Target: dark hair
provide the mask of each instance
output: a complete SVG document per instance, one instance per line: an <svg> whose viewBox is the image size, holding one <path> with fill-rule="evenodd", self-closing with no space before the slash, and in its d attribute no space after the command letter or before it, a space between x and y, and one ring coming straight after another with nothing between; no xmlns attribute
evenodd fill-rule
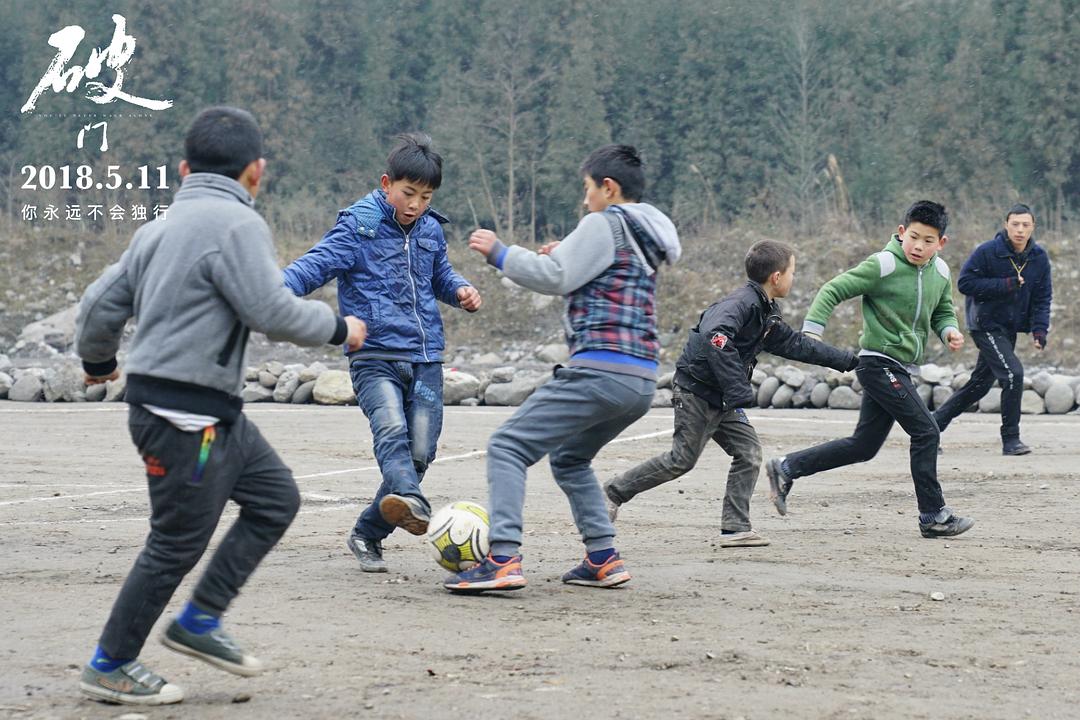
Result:
<svg viewBox="0 0 1080 720"><path fill-rule="evenodd" d="M761 240L752 245L747 252L745 259L745 268L748 278L760 284L764 284L773 273L786 271L794 254L794 249L786 243L770 240Z"/></svg>
<svg viewBox="0 0 1080 720"><path fill-rule="evenodd" d="M421 133L407 133L396 136L397 143L387 157L387 174L392 182L404 179L436 189L441 185L442 175L442 157L431 148L432 141L430 137Z"/></svg>
<svg viewBox="0 0 1080 720"><path fill-rule="evenodd" d="M645 183L642 160L636 148L629 145L609 144L592 151L583 163L580 171L585 176L591 177L598 186L602 183L604 178L609 178L618 183L625 199L634 202L640 201L644 195Z"/></svg>
<svg viewBox="0 0 1080 720"><path fill-rule="evenodd" d="M1030 214L1034 223L1035 217L1033 211L1028 205L1021 203L1017 203L1008 211L1005 217L1007 223L1011 215Z"/></svg>
<svg viewBox="0 0 1080 720"><path fill-rule="evenodd" d="M214 173L237 179L248 165L263 156L262 134L253 116L247 111L232 107L218 106L202 110L192 122L187 132L184 145L185 157L192 172Z"/></svg>
<svg viewBox="0 0 1080 720"><path fill-rule="evenodd" d="M921 200L914 203L907 211L904 217L903 225L907 227L913 222L918 222L938 230L939 236L944 234L948 223L947 211L943 205L927 200Z"/></svg>

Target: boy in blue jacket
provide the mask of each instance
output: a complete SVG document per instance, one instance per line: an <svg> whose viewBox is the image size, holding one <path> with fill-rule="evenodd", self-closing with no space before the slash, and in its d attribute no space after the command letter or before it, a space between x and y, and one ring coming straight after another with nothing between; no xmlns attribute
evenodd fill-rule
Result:
<svg viewBox="0 0 1080 720"><path fill-rule="evenodd" d="M340 309L367 322L367 342L359 351L347 351L353 386L360 406L369 421L382 482L371 505L361 513L346 542L364 572L387 572L381 543L398 525L416 536L426 532L431 509L419 485L434 456L442 425L442 353L444 349L443 325L436 301L474 312L482 305L479 293L449 263L442 225L449 221L429 205L442 180L442 158L432 150L427 135L403 134L389 155L380 187L339 213L337 223L320 242L284 270L285 284L297 295L306 295L336 277Z"/></svg>
<svg viewBox="0 0 1080 720"><path fill-rule="evenodd" d="M1005 226L993 239L978 246L962 267L957 288L966 296L965 311L967 325L980 352L975 368L968 382L933 414L942 433L956 416L985 396L996 380L1001 385L1001 436L1004 455L1025 455L1032 450L1020 440L1019 426L1023 388L1023 366L1014 351L1017 333L1031 333L1035 350L1045 349L1049 327L1052 294L1051 267L1048 255L1034 240L1035 218L1029 205L1017 204L1006 215Z"/></svg>

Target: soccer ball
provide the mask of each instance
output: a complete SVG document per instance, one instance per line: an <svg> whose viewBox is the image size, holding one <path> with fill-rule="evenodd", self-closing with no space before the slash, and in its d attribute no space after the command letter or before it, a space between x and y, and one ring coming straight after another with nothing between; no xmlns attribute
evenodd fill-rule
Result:
<svg viewBox="0 0 1080 720"><path fill-rule="evenodd" d="M489 551L489 522L487 512L481 505L467 501L458 501L444 507L433 514L429 522L427 536L433 556L442 567L454 572L466 569L482 561Z"/></svg>

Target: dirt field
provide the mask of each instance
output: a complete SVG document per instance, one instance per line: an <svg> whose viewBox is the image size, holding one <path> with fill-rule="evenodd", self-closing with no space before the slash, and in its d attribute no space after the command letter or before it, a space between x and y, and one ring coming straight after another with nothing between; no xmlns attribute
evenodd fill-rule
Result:
<svg viewBox="0 0 1080 720"><path fill-rule="evenodd" d="M621 589L601 590L563 586L557 578L583 554L564 499L543 463L530 474L524 553L528 589L500 596L455 597L438 586L444 575L417 538L398 532L386 543L390 574L362 575L343 543L357 511L378 486L369 433L357 408L251 407L249 413L295 471L305 498L300 516L233 606L225 625L271 668L263 676L245 681L168 651L153 636L141 658L187 692L182 705L142 710L99 704L77 695L77 677L147 529L144 475L127 434L125 406L28 406L0 402L0 529L1 717L21 718L115 718L132 711L150 718L703 718L1080 718L1080 516L1076 496L1080 464L1080 417L1024 417L1024 438L1037 453L1024 459L1000 456L995 417L966 415L947 432L940 472L949 502L979 522L969 534L948 542L919 537L904 435L897 429L875 461L797 481L785 519L774 514L763 477L751 511L756 529L773 539L770 547L738 550L715 548L727 458L713 446L695 471L624 506L617 542L635 579ZM483 452L487 437L510 411L496 408L448 408L439 458L424 484L434 506L459 498L487 502ZM799 410L751 412L769 456L850 432L855 413ZM595 464L602 479L667 448L672 411L657 410L628 430ZM178 609L193 585L183 583L166 615Z"/></svg>

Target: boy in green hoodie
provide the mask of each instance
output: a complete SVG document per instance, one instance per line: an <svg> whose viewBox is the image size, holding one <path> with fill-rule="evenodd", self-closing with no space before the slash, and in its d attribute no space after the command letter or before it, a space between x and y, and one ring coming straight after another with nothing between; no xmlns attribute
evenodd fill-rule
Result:
<svg viewBox="0 0 1080 720"><path fill-rule="evenodd" d="M945 502L937 476L938 428L932 414L919 397L910 375L922 358L930 330L954 352L964 345L951 299L949 266L936 254L946 243L947 212L941 204L919 200L907 212L903 223L884 249L825 284L814 299L803 325L803 333L819 339L836 304L861 295L863 319L857 376L863 388L859 420L853 435L767 461L771 498L781 516L787 513L786 499L796 478L872 459L883 445L895 421L911 436L910 463L918 503L921 535L928 538L959 535L974 526L974 519L956 516Z"/></svg>

